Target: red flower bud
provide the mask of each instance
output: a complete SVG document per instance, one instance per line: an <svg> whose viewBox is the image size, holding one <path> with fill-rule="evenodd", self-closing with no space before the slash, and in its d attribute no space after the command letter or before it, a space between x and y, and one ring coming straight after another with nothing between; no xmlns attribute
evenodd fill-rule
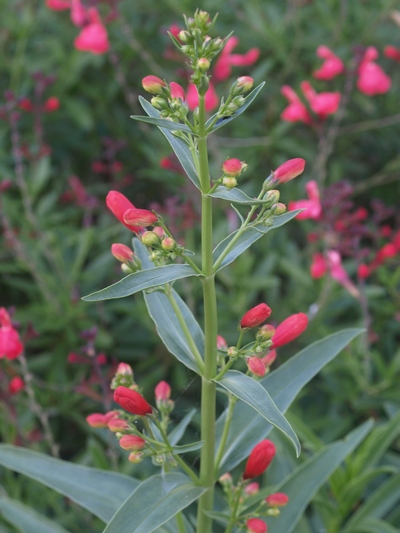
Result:
<svg viewBox="0 0 400 533"><path fill-rule="evenodd" d="M253 449L248 459L243 476L243 480L251 479L260 475L265 471L271 462L276 452L275 446L271 441L266 439L257 444Z"/></svg>
<svg viewBox="0 0 400 533"><path fill-rule="evenodd" d="M59 109L60 105L59 99L56 97L51 97L47 99L44 105L44 107L45 111L49 112L53 112Z"/></svg>
<svg viewBox="0 0 400 533"><path fill-rule="evenodd" d="M148 402L137 392L128 388L123 386L118 386L114 393L114 400L124 409L132 414L140 416L144 416L152 413L152 408Z"/></svg>
<svg viewBox="0 0 400 533"><path fill-rule="evenodd" d="M289 498L286 494L278 492L270 495L265 499L266 503L271 507L277 507L284 506L288 503L289 499Z"/></svg>
<svg viewBox="0 0 400 533"><path fill-rule="evenodd" d="M227 351L228 347L227 342L224 337L220 336L222 335L217 335L217 349L223 351Z"/></svg>
<svg viewBox="0 0 400 533"><path fill-rule="evenodd" d="M236 87L242 89L242 93L247 92L253 87L254 82L253 78L252 78L248 76L242 76L237 79L237 83Z"/></svg>
<svg viewBox="0 0 400 533"><path fill-rule="evenodd" d="M155 398L157 402L165 402L169 400L170 398L171 393L171 389L170 385L166 382L161 380L155 388Z"/></svg>
<svg viewBox="0 0 400 533"><path fill-rule="evenodd" d="M138 436L134 435L125 435L120 439L119 444L123 449L128 450L132 450L136 451L140 450L146 445L146 441L142 438Z"/></svg>
<svg viewBox="0 0 400 533"><path fill-rule="evenodd" d="M268 368L272 365L276 358L277 354L276 355L276 350L271 350L268 354L261 358L260 358L266 368Z"/></svg>
<svg viewBox="0 0 400 533"><path fill-rule="evenodd" d="M276 332L272 338L273 344L271 348L276 348L281 346L290 342L296 338L304 332L307 327L308 323L308 316L304 313L299 313L290 316L286 319L276 328Z"/></svg>
<svg viewBox="0 0 400 533"><path fill-rule="evenodd" d="M23 380L20 376L16 376L11 379L8 387L8 391L10 395L14 395L18 393L25 388L25 384Z"/></svg>
<svg viewBox="0 0 400 533"><path fill-rule="evenodd" d="M143 78L142 83L143 88L148 92L152 94L159 94L162 92L162 88L166 86L166 83L161 79L156 76L152 75L150 75Z"/></svg>
<svg viewBox="0 0 400 533"><path fill-rule="evenodd" d="M124 429L129 429L130 426L129 426L128 422L122 419L118 418L113 418L113 419L109 421L107 425L109 430L113 432L118 432L126 430Z"/></svg>
<svg viewBox="0 0 400 533"><path fill-rule="evenodd" d="M18 104L19 108L25 111L29 112L33 111L34 106L29 98L23 97L25 98L21 98Z"/></svg>
<svg viewBox="0 0 400 533"><path fill-rule="evenodd" d="M255 482L252 482L245 487L245 494L249 496L254 495L258 493L260 487L259 483Z"/></svg>
<svg viewBox="0 0 400 533"><path fill-rule="evenodd" d="M89 414L86 418L87 423L92 427L95 428L107 428L107 425L104 414L98 413Z"/></svg>
<svg viewBox="0 0 400 533"><path fill-rule="evenodd" d="M276 169L273 173L273 181L280 183L285 183L293 179L299 175L303 173L306 163L304 159L300 158L295 158L285 162Z"/></svg>
<svg viewBox="0 0 400 533"><path fill-rule="evenodd" d="M266 369L264 364L262 360L256 356L252 356L247 358L247 366L250 371L251 372L255 375L261 377L265 376Z"/></svg>
<svg viewBox="0 0 400 533"><path fill-rule="evenodd" d="M119 362L116 372L116 376L133 376L133 371L130 365L126 363L122 362L120 364Z"/></svg>
<svg viewBox="0 0 400 533"><path fill-rule="evenodd" d="M132 260L133 256L134 255L132 250L127 246L123 244L119 243L114 243L111 247L111 252L114 257L119 261L123 263L126 263Z"/></svg>
<svg viewBox="0 0 400 533"><path fill-rule="evenodd" d="M264 521L258 518L251 518L246 521L247 533L266 533L268 529L267 526Z"/></svg>
<svg viewBox="0 0 400 533"><path fill-rule="evenodd" d="M139 209L133 208L129 209L124 213L123 218L125 225L131 228L139 226L146 226L153 225L158 219L156 215L152 212L148 210L144 209Z"/></svg>
<svg viewBox="0 0 400 533"><path fill-rule="evenodd" d="M223 163L222 168L223 172L228 176L236 177L241 174L243 168L243 164L239 159L235 158L230 158L232 159L228 159Z"/></svg>
<svg viewBox="0 0 400 533"><path fill-rule="evenodd" d="M137 234L142 228L140 227L133 227L124 222L124 215L127 211L131 209L135 209L134 205L121 193L117 191L110 191L106 198L106 204L109 209L120 222L126 227Z"/></svg>
<svg viewBox="0 0 400 533"><path fill-rule="evenodd" d="M358 277L361 279L365 279L369 277L371 273L371 271L367 264L360 264L357 270Z"/></svg>
<svg viewBox="0 0 400 533"><path fill-rule="evenodd" d="M247 311L242 318L240 324L241 328L252 328L258 326L263 322L271 315L272 311L267 304L262 303Z"/></svg>
<svg viewBox="0 0 400 533"><path fill-rule="evenodd" d="M185 100L185 94L184 90L182 86L175 82L171 82L169 85L170 89L171 98L175 99L179 99L183 101Z"/></svg>

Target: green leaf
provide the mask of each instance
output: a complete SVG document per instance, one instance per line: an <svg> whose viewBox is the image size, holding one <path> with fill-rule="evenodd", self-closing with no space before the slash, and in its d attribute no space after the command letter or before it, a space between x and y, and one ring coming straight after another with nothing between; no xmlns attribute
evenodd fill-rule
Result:
<svg viewBox="0 0 400 533"><path fill-rule="evenodd" d="M143 290L164 285L173 281L184 278L197 275L189 265L185 264L172 264L163 266L146 269L128 275L116 283L108 287L81 298L85 301L99 301L126 297Z"/></svg>
<svg viewBox="0 0 400 533"><path fill-rule="evenodd" d="M194 355L180 323L167 296L160 292L154 292L148 294L144 293L144 298L149 314L156 326L157 332L167 348L174 356L186 366L197 373L201 373ZM189 330L196 346L201 356L204 352L204 334L190 310L185 303L173 289L172 294L176 303L179 308L183 318L184 322ZM152 264L148 257L147 249L143 245L138 239L134 238L133 243L134 248L138 256L142 263L142 268L147 269Z"/></svg>
<svg viewBox="0 0 400 533"><path fill-rule="evenodd" d="M379 485L377 489L371 494L369 494L368 498L353 514L348 521L344 530L343 533L349 533L354 526L359 526L366 520L373 518L377 519L381 518L395 506L400 499L400 472Z"/></svg>
<svg viewBox="0 0 400 533"><path fill-rule="evenodd" d="M355 448L359 444L372 428L373 424L373 420L368 420L351 433L346 436L344 440L330 445L318 452L296 469L284 480L278 486L274 487L273 492L282 492L288 495L289 499L289 503L285 508L278 520L268 522L268 533L290 533L294 530L306 507L318 490L326 481L332 473Z"/></svg>
<svg viewBox="0 0 400 533"><path fill-rule="evenodd" d="M230 251L224 258L218 268L220 270L231 263L254 243L271 230L281 226L285 224L295 217L300 212L297 210L273 217L273 224L270 226L264 226L260 225L246 229L236 242ZM217 245L213 252L213 261L215 263L224 251L231 241L235 237L239 230L236 230Z"/></svg>
<svg viewBox="0 0 400 533"><path fill-rule="evenodd" d="M223 186L218 186L214 192L208 195L214 198L224 199L228 201L245 205L261 205L270 202L270 200L252 198L248 196L241 190L237 188L229 189Z"/></svg>
<svg viewBox="0 0 400 533"><path fill-rule="evenodd" d="M2 497L0 500L0 510L3 517L17 528L23 533L69 533L66 529L62 527L55 522L40 514L33 509L17 501Z"/></svg>
<svg viewBox="0 0 400 533"><path fill-rule="evenodd" d="M375 519L368 519L358 526L353 527L349 529L346 529L346 533L398 533L399 529L396 527L394 527L388 523L381 520Z"/></svg>
<svg viewBox="0 0 400 533"><path fill-rule="evenodd" d="M224 118L219 119L217 122L208 133L211 133L217 130L233 120L239 116L245 111L258 95L261 90L264 86L266 82L263 82L253 90L246 98L245 104L239 108L232 116ZM214 119L216 115L213 115L206 123L206 130Z"/></svg>
<svg viewBox="0 0 400 533"><path fill-rule="evenodd" d="M270 423L276 427L286 435L292 442L296 451L297 457L300 455L301 449L300 443L297 436L289 423L284 416L279 410L266 390L260 383L249 376L235 370L228 370L222 379L216 382L251 407Z"/></svg>
<svg viewBox="0 0 400 533"><path fill-rule="evenodd" d="M130 495L137 486L139 482L133 478L124 475L74 464L15 446L1 444L0 449L0 464L7 468L31 478L63 494L107 523L120 506Z"/></svg>
<svg viewBox="0 0 400 533"><path fill-rule="evenodd" d="M173 446L173 452L176 454L183 454L188 452L197 450L202 448L204 441L198 441L189 444L181 445L177 445Z"/></svg>
<svg viewBox="0 0 400 533"><path fill-rule="evenodd" d="M196 168L193 161L192 155L186 143L181 139L175 136L166 129L162 127L159 127L160 131L164 134L171 146L187 175L196 187L200 190L200 183ZM160 114L149 102L140 96L139 95L139 100L144 110L150 117L159 118Z"/></svg>
<svg viewBox="0 0 400 533"><path fill-rule="evenodd" d="M153 124L161 128L165 128L169 130L176 131L183 131L187 133L193 133L191 129L186 125L181 123L177 123L167 119L159 118L155 118L143 116L138 116L134 115L129 117L133 119L142 122ZM152 106L155 111L157 110Z"/></svg>
<svg viewBox="0 0 400 533"><path fill-rule="evenodd" d="M341 331L314 343L302 350L277 369L270 373L260 383L268 392L279 410L284 413L288 408L302 388L354 338L364 330L354 328ZM240 402L235 405L233 418L229 432L227 442L221 464L221 473L230 471L245 458L248 456L255 444L267 436L272 427L266 425L264 419L250 407ZM217 439L221 439L226 414L226 410L217 421Z"/></svg>
<svg viewBox="0 0 400 533"><path fill-rule="evenodd" d="M151 533L161 526L182 510L195 501L207 490L203 487L195 486L188 477L180 473L169 473L153 476L141 483L113 517L103 533Z"/></svg>
<svg viewBox="0 0 400 533"><path fill-rule="evenodd" d="M169 434L168 437L169 442L173 445L177 444L181 439L185 433L186 429L195 415L196 411L197 410L193 409L188 413L184 417L174 428Z"/></svg>

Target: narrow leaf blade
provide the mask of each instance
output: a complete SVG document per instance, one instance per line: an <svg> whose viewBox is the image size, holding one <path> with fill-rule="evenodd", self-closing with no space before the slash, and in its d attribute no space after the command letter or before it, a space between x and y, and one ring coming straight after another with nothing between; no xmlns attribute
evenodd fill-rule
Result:
<svg viewBox="0 0 400 533"><path fill-rule="evenodd" d="M188 147L184 141L176 137L168 130L162 127L159 127L160 131L164 134L170 144L187 175L196 187L200 190L200 183L196 168L194 164L192 156ZM146 100L139 96L139 100L144 110L150 117L159 118L160 116L159 112Z"/></svg>
<svg viewBox="0 0 400 533"><path fill-rule="evenodd" d="M103 533L151 533L161 526L182 510L195 501L205 492L206 488L194 485L187 476L179 473L169 473L153 476L140 484L111 520Z"/></svg>
<svg viewBox="0 0 400 533"><path fill-rule="evenodd" d="M187 133L192 133L192 131L187 125L179 123L174 122L170 120L159 118L157 118L142 116L133 115L129 118L139 121L152 124L157 126L161 128L162 127L174 131L183 131Z"/></svg>
<svg viewBox="0 0 400 533"><path fill-rule="evenodd" d="M31 478L63 494L107 523L119 507L129 496L138 485L138 481L133 478L124 475L74 464L47 456L43 454L14 446L1 444L0 449L0 464L7 468Z"/></svg>
<svg viewBox="0 0 400 533"><path fill-rule="evenodd" d="M37 512L33 509L15 500L4 498L0 498L0 510L3 517L17 528L24 533L69 533L66 529L62 527L52 520Z"/></svg>
<svg viewBox="0 0 400 533"><path fill-rule="evenodd" d="M237 203L244 205L261 205L270 202L270 200L252 198L248 196L241 190L237 188L229 189L222 186L218 186L214 192L208 195L212 197L226 200L230 202Z"/></svg>
<svg viewBox="0 0 400 533"><path fill-rule="evenodd" d="M279 410L265 388L258 382L249 376L234 370L229 370L217 383L251 407L271 424L278 428L281 431L292 441L296 451L297 457L300 455L301 449L300 443L296 434L289 423L284 416Z"/></svg>
<svg viewBox="0 0 400 533"><path fill-rule="evenodd" d="M85 301L99 301L126 297L141 291L166 284L180 279L192 276L197 275L189 265L185 264L171 264L163 266L151 268L134 273L128 275L116 283L110 286L82 298Z"/></svg>

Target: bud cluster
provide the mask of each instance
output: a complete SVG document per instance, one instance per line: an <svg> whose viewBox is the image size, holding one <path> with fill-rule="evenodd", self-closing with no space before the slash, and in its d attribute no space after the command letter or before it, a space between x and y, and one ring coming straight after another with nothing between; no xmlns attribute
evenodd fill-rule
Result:
<svg viewBox="0 0 400 533"><path fill-rule="evenodd" d="M241 174L247 170L248 165L244 162L236 158L229 158L223 163L222 168L223 174L221 178L214 183L221 184L229 189L236 187L237 183L237 179Z"/></svg>
<svg viewBox="0 0 400 533"><path fill-rule="evenodd" d="M187 102L186 104L184 88L176 82L167 83L159 77L153 75L149 75L142 79L142 85L145 90L151 94L155 95L151 100L151 104L160 111L161 117L170 119L175 122L179 122L186 119L189 109Z"/></svg>
<svg viewBox="0 0 400 533"><path fill-rule="evenodd" d="M144 245L151 249L150 258L154 263L164 263L165 260L175 260L177 256L181 255L185 249L175 241L170 234L167 235L163 227L159 226L150 231L144 232L141 236L141 240Z"/></svg>

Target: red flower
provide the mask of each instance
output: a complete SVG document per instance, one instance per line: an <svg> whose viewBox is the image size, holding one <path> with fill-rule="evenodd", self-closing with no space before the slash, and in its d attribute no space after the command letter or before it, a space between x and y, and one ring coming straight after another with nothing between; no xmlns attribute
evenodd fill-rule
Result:
<svg viewBox="0 0 400 533"><path fill-rule="evenodd" d="M400 49L390 45L389 45L385 47L384 51L384 55L389 58L400 62Z"/></svg>
<svg viewBox="0 0 400 533"><path fill-rule="evenodd" d="M325 80L330 80L343 72L344 72L344 65L341 59L332 52L328 47L322 45L317 48L317 56L324 59L324 63L318 70L313 73L313 75L316 79Z"/></svg>
<svg viewBox="0 0 400 533"><path fill-rule="evenodd" d="M71 9L71 20L73 24L79 27L83 26L87 20L87 14L85 9L82 5L80 0L72 0Z"/></svg>
<svg viewBox="0 0 400 533"><path fill-rule="evenodd" d="M368 96L387 93L391 87L391 80L389 76L387 76L380 66L373 61L380 55L375 47L368 47L362 60L358 71L359 77L358 76L357 86L360 91Z"/></svg>
<svg viewBox="0 0 400 533"><path fill-rule="evenodd" d="M70 1L68 0L46 0L46 5L49 9L56 10L65 10L70 8Z"/></svg>
<svg viewBox="0 0 400 533"><path fill-rule="evenodd" d="M295 217L300 220L311 219L317 219L320 217L322 210L317 182L312 180L306 184L306 188L308 199L301 200L289 202L288 210L291 211L298 209L305 209Z"/></svg>
<svg viewBox="0 0 400 533"><path fill-rule="evenodd" d="M124 214L130 209L135 209L134 205L121 193L117 191L110 191L106 198L106 205L118 220L125 226L132 231L136 233L140 232L143 229L140 227L132 227L124 222Z"/></svg>
<svg viewBox="0 0 400 533"><path fill-rule="evenodd" d="M312 121L311 117L306 107L300 99L294 90L289 86L286 85L281 88L281 92L286 99L288 100L289 104L283 111L281 115L282 120L290 122L295 122L299 121L308 124L310 124Z"/></svg>
<svg viewBox="0 0 400 533"><path fill-rule="evenodd" d="M273 173L273 182L278 183L285 183L293 179L299 175L303 173L306 163L304 159L300 158L295 158L287 161L278 167Z"/></svg>
<svg viewBox="0 0 400 533"><path fill-rule="evenodd" d="M217 82L221 82L227 79L231 74L231 66L250 66L256 62L260 54L260 50L257 48L253 48L244 54L231 54L232 50L238 45L239 41L237 37L232 36L228 40L225 46L221 52L215 64L213 72L213 81Z"/></svg>
<svg viewBox="0 0 400 533"><path fill-rule="evenodd" d="M166 382L161 380L155 388L155 398L157 402L165 402L169 400L170 398L171 393L171 389L170 385Z"/></svg>
<svg viewBox="0 0 400 533"><path fill-rule="evenodd" d="M311 277L315 279L321 278L322 277L326 274L328 266L324 257L323 254L319 253L315 253L312 259L312 263L310 269Z"/></svg>
<svg viewBox="0 0 400 533"><path fill-rule="evenodd" d="M74 41L74 45L77 50L90 52L94 54L103 54L109 50L108 32L102 23L98 12L96 8L90 8L87 13L89 21L89 24L84 27Z"/></svg>
<svg viewBox="0 0 400 533"><path fill-rule="evenodd" d="M240 175L243 169L243 163L238 159L236 158L226 159L222 166L223 171L227 176L231 176L236 177Z"/></svg>
<svg viewBox="0 0 400 533"><path fill-rule="evenodd" d="M142 83L143 88L148 92L152 94L159 94L163 91L162 90L166 85L165 81L164 81L158 77L153 75L150 75L143 78Z"/></svg>
<svg viewBox="0 0 400 533"><path fill-rule="evenodd" d="M152 413L152 408L148 402L137 392L128 388L123 386L118 386L114 393L114 400L124 409L132 414L140 416L144 416Z"/></svg>
<svg viewBox="0 0 400 533"><path fill-rule="evenodd" d="M205 95L205 107L206 111L211 111L215 109L219 104L219 99L214 87L211 82L207 91ZM190 110L194 110L198 106L199 100L197 88L194 84L190 83L186 92L186 100Z"/></svg>
<svg viewBox="0 0 400 533"><path fill-rule="evenodd" d="M357 270L357 274L360 279L365 279L369 277L371 273L371 271L370 267L366 264L363 263L359 265Z"/></svg>
<svg viewBox="0 0 400 533"><path fill-rule="evenodd" d="M49 97L44 104L44 107L45 111L49 112L53 112L59 109L60 105L59 99L56 97Z"/></svg>
<svg viewBox="0 0 400 533"><path fill-rule="evenodd" d="M6 309L3 306L0 310L0 358L6 357L8 359L14 359L18 357L22 353L24 348L22 343L21 343L18 331L13 328L10 317Z"/></svg>
<svg viewBox="0 0 400 533"><path fill-rule="evenodd" d="M8 387L8 391L10 395L14 395L18 393L25 388L25 384L23 380L20 376L16 376L11 379Z"/></svg>
<svg viewBox="0 0 400 533"><path fill-rule="evenodd" d="M252 328L258 326L263 322L271 315L272 311L267 304L262 303L247 311L242 318L240 324L241 328Z"/></svg>
<svg viewBox="0 0 400 533"><path fill-rule="evenodd" d="M267 533L268 528L266 524L262 519L256 518L251 518L246 521L247 533Z"/></svg>
<svg viewBox="0 0 400 533"><path fill-rule="evenodd" d="M300 85L304 95L308 101L311 108L313 112L317 114L321 119L325 119L328 115L336 113L338 109L340 102L341 96L339 92L323 92L318 94L316 92L308 81L303 81Z"/></svg>
<svg viewBox="0 0 400 533"><path fill-rule="evenodd" d="M119 243L114 243L111 247L111 252L114 257L119 261L123 263L126 263L132 260L133 256L134 255L132 250L127 246L123 244Z"/></svg>
<svg viewBox="0 0 400 533"><path fill-rule="evenodd" d="M185 99L185 94L184 90L182 86L175 82L171 82L169 85L170 90L171 98L176 99L181 99L183 102Z"/></svg>
<svg viewBox="0 0 400 533"><path fill-rule="evenodd" d="M286 494L278 492L279 493L274 493L268 496L265 500L269 507L277 507L284 506L288 503L289 499L289 498Z"/></svg>
<svg viewBox="0 0 400 533"><path fill-rule="evenodd" d="M266 367L261 359L256 356L251 356L247 358L247 366L250 371L251 372L255 375L259 377L263 377L264 376L266 371Z"/></svg>
<svg viewBox="0 0 400 533"><path fill-rule="evenodd" d="M273 343L272 348L277 348L292 341L305 331L307 327L308 323L308 316L304 313L299 313L290 316L286 319L280 324L279 324L273 337L272 338Z"/></svg>
<svg viewBox="0 0 400 533"><path fill-rule="evenodd" d="M153 224L158 221L158 217L152 212L148 210L144 209L131 208L126 211L123 216L124 223L127 227L131 228L135 231L138 226L148 226Z"/></svg>
<svg viewBox="0 0 400 533"><path fill-rule="evenodd" d="M275 455L276 451L275 445L271 441L266 439L257 444L253 449L248 459L243 476L243 480L251 479L260 475L266 470Z"/></svg>
<svg viewBox="0 0 400 533"><path fill-rule="evenodd" d="M134 435L125 435L120 439L119 444L123 449L128 450L132 450L136 451L140 450L146 445L146 441L142 438L138 436Z"/></svg>

